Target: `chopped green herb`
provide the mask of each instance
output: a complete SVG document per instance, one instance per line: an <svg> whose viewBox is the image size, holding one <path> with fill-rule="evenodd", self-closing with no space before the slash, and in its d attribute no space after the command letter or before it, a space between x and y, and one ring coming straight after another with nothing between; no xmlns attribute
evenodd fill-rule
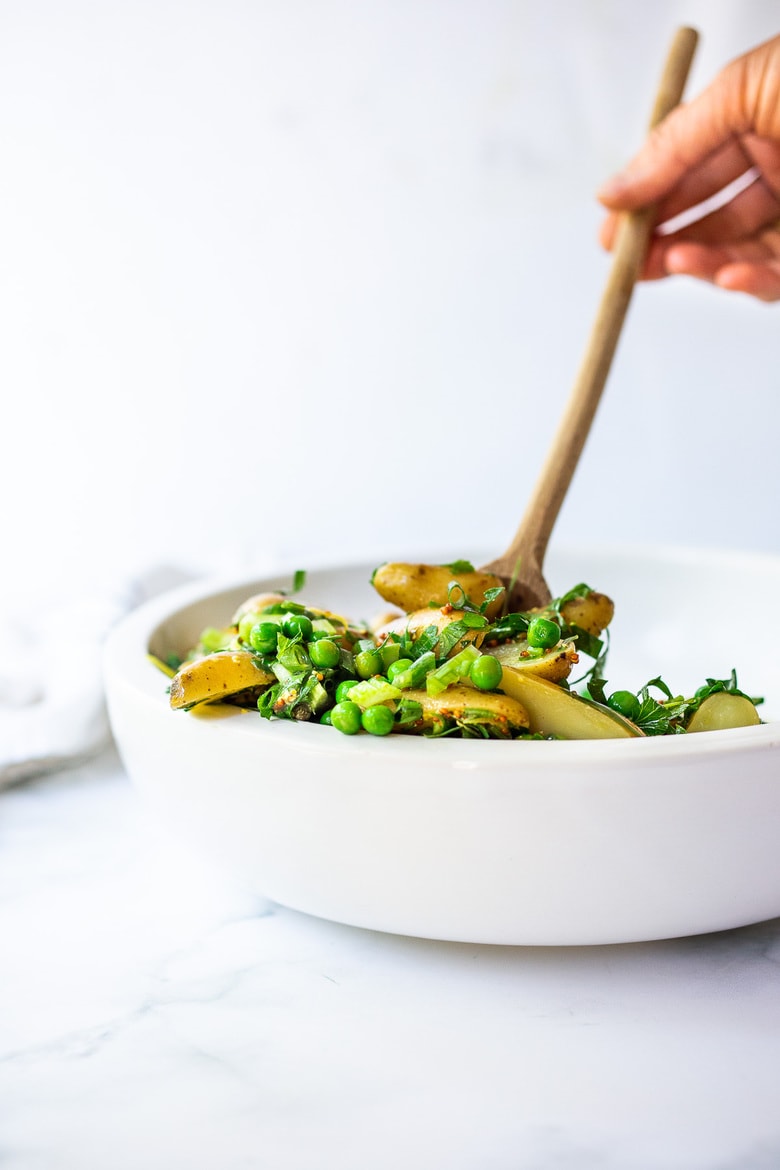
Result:
<svg viewBox="0 0 780 1170"><path fill-rule="evenodd" d="M530 622L529 615L516 612L503 615L492 624L486 636L486 641L502 642L516 638L526 633Z"/></svg>
<svg viewBox="0 0 780 1170"><path fill-rule="evenodd" d="M421 722L423 715L423 709L421 704L416 700L409 699L402 696L398 704L398 708L396 716L396 725L399 727L406 727L413 726Z"/></svg>
<svg viewBox="0 0 780 1170"><path fill-rule="evenodd" d="M476 572L472 562L465 559L459 559L443 566L449 569L453 574L464 573L471 573Z"/></svg>
<svg viewBox="0 0 780 1170"><path fill-rule="evenodd" d="M584 583L579 583L560 597L553 600L550 604L550 608L558 612L570 601L587 596L594 591L590 586Z"/></svg>
<svg viewBox="0 0 780 1170"><path fill-rule="evenodd" d="M443 629L438 641L437 652L439 658L447 658L458 644L468 639L470 632L476 627L470 622L479 615L468 614L461 619L452 622ZM483 619L484 626L488 625L487 620Z"/></svg>
<svg viewBox="0 0 780 1170"><path fill-rule="evenodd" d="M605 690L607 680L601 677L598 674L594 673L590 675L585 693L585 695L595 701L607 705L607 700Z"/></svg>
<svg viewBox="0 0 780 1170"><path fill-rule="evenodd" d="M483 607L485 608L505 592L504 586L499 586L486 589L484 592L484 598Z"/></svg>
<svg viewBox="0 0 780 1170"><path fill-rule="evenodd" d="M310 668L311 662L302 641L302 637L300 633L290 637L280 633L277 642L277 660L285 669L293 673Z"/></svg>
<svg viewBox="0 0 780 1170"><path fill-rule="evenodd" d="M468 595L458 581L454 580L449 583L447 593L447 604L458 610L469 612L479 615L483 615L491 602L504 592L503 587L496 587L485 590L484 599L478 606ZM437 603L431 602L430 607L437 607Z"/></svg>
<svg viewBox="0 0 780 1170"><path fill-rule="evenodd" d="M594 659L598 659L602 653L605 644L603 640L589 633L576 625L566 627L566 636L574 638L576 642L577 650Z"/></svg>
<svg viewBox="0 0 780 1170"><path fill-rule="evenodd" d="M436 625L427 626L418 637L414 638L405 630L401 640L401 653L403 657L414 659L418 658L425 654L430 652L436 647L439 640L439 632Z"/></svg>

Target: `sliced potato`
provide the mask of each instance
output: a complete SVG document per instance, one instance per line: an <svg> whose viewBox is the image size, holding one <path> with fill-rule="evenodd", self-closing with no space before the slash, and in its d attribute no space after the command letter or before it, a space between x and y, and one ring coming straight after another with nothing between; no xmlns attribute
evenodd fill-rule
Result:
<svg viewBox="0 0 780 1170"><path fill-rule="evenodd" d="M711 731L760 724L761 720L755 705L745 696L732 694L724 691L715 693L707 697L692 716L686 727L687 732L696 732Z"/></svg>
<svg viewBox="0 0 780 1170"><path fill-rule="evenodd" d="M489 647L489 652L504 666L511 666L524 674L554 681L566 679L579 659L573 640L562 640L556 646L539 656L535 655L524 638L504 643L495 647Z"/></svg>
<svg viewBox="0 0 780 1170"><path fill-rule="evenodd" d="M502 586L503 582L495 575L477 570L463 572L455 571L447 566L422 564L386 563L375 570L371 581L375 589L385 600L410 614L427 606L431 602L443 607L448 601L448 589L453 581L457 582L472 603L478 607L483 603L486 590ZM490 618L497 616L502 609L503 594L488 604L485 613Z"/></svg>
<svg viewBox="0 0 780 1170"><path fill-rule="evenodd" d="M521 703L528 713L530 731L563 739L595 739L636 737L644 735L635 725L617 712L566 690L550 680L533 675L527 670L504 665L501 686L504 692Z"/></svg>
<svg viewBox="0 0 780 1170"><path fill-rule="evenodd" d="M376 634L380 631L384 630L392 623L400 619L404 619L404 615L396 609L389 609L376 613L369 623L369 629L372 634ZM405 619L403 623L405 627Z"/></svg>
<svg viewBox="0 0 780 1170"><path fill-rule="evenodd" d="M263 615L263 611L269 606L281 604L291 599L280 593L269 592L256 594L242 602L233 616L232 623L236 626L248 613ZM348 619L341 615L318 607L309 605L304 601L296 601L296 604L304 606L308 612L319 618L326 619L339 626L344 627L350 626ZM283 620L282 615L267 615L268 620Z"/></svg>
<svg viewBox="0 0 780 1170"><path fill-rule="evenodd" d="M284 594L276 592L265 592L253 595L241 603L232 618L232 624L237 625L246 613L253 612L258 613L268 606L281 603L285 600Z"/></svg>
<svg viewBox="0 0 780 1170"><path fill-rule="evenodd" d="M614 604L609 597L601 593L593 591L582 597L576 597L566 602L561 609L561 615L566 624L577 626L591 635L598 636L610 623L614 615Z"/></svg>
<svg viewBox="0 0 780 1170"><path fill-rule="evenodd" d="M309 612L314 614L316 618L320 618L330 621L333 625L348 628L359 629L361 634L365 631L363 626L358 627L347 618L340 614L313 606L307 605L306 607Z"/></svg>
<svg viewBox="0 0 780 1170"><path fill-rule="evenodd" d="M218 700L225 700L245 690L264 688L276 681L274 674L260 667L253 655L247 652L222 651L201 657L184 665L172 679L170 689L170 705L175 709L185 709L200 703Z"/></svg>
<svg viewBox="0 0 780 1170"><path fill-rule="evenodd" d="M390 632L401 636L405 631L416 641L428 627L433 626L441 633L447 626L463 618L465 611L453 610L446 612L442 609L425 608L394 619L373 632L380 643ZM450 652L449 657L463 649L465 645L473 642L478 648L485 638L486 628L479 629L467 629L455 644Z"/></svg>
<svg viewBox="0 0 780 1170"><path fill-rule="evenodd" d="M529 717L522 703L515 698L506 694L480 692L473 687L456 685L433 697L421 689L409 689L403 692L404 699L417 701L422 706L422 723L424 727L434 727L443 720L461 720L470 725L486 725L506 733L527 728L529 724ZM397 727L398 731L419 731L419 724L410 728Z"/></svg>
<svg viewBox="0 0 780 1170"><path fill-rule="evenodd" d="M332 637L344 648L351 649L358 639L370 636L368 627L354 625L343 615L301 602L295 604L303 605L313 621L315 628L324 628L317 623L329 622L333 630ZM249 628L254 620L272 622L281 626L288 615L281 613L266 614L264 610L268 607L282 603L287 600L282 594L260 593L248 599L239 607L234 616L235 628L243 625L247 632L240 631L246 639Z"/></svg>

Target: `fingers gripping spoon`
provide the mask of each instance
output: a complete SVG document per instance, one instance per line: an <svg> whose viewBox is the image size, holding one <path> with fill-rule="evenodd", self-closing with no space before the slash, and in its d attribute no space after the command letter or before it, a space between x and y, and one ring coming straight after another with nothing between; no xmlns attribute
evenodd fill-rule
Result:
<svg viewBox="0 0 780 1170"><path fill-rule="evenodd" d="M586 441L614 356L635 283L640 273L649 242L654 218L654 206L649 206L635 212L625 214L620 225L609 275L576 379L557 431L517 532L506 551L483 568L501 578L507 586L507 609L521 611L547 604L552 596L543 574L543 562L550 536ZM683 26L675 34L664 67L650 121L651 130L680 102L698 40L697 31Z"/></svg>

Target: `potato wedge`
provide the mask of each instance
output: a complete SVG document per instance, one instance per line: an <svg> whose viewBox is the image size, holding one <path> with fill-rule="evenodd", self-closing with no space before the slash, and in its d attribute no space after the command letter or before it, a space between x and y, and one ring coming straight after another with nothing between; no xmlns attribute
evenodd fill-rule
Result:
<svg viewBox="0 0 780 1170"><path fill-rule="evenodd" d="M724 691L715 693L707 697L693 714L686 727L687 732L704 732L760 724L761 720L755 705L746 696L732 694Z"/></svg>
<svg viewBox="0 0 780 1170"><path fill-rule="evenodd" d="M486 590L502 586L503 582L495 575L477 570L469 571L454 571L449 566L400 563L386 563L377 568L372 577L372 585L385 600L411 614L426 607L431 602L443 607L448 601L448 588L452 582L456 581L472 603L478 607L483 603ZM490 618L497 616L503 606L503 594L488 604L485 613Z"/></svg>
<svg viewBox="0 0 780 1170"><path fill-rule="evenodd" d="M391 633L401 635L405 631L416 641L428 627L433 626L441 633L447 626L464 618L464 611L456 610L445 612L441 609L425 608L394 619L375 631L374 635L380 643ZM473 643L478 649L485 638L486 628L466 629L450 651L449 657L463 649L466 644Z"/></svg>
<svg viewBox="0 0 780 1170"><path fill-rule="evenodd" d="M268 606L281 603L285 600L284 595L276 592L265 592L256 594L248 598L240 604L233 616L232 621L232 625L237 625L245 614L252 612L258 613Z"/></svg>
<svg viewBox="0 0 780 1170"><path fill-rule="evenodd" d="M281 604L291 599L279 593L270 592L256 594L241 603L232 618L232 625L237 626L245 616L251 613L261 616L267 607ZM344 627L350 626L348 619L342 615L314 606L310 606L304 601L296 601L296 604L304 606L310 614L314 614L318 618L326 619L339 626ZM270 615L269 620L277 619L282 620L280 615Z"/></svg>
<svg viewBox="0 0 780 1170"><path fill-rule="evenodd" d="M521 703L529 715L529 731L563 739L594 739L639 737L644 735L635 725L618 713L602 705L580 697L549 680L531 674L526 670L504 665L501 688L506 694Z"/></svg>
<svg viewBox="0 0 780 1170"><path fill-rule="evenodd" d="M579 660L574 641L562 640L557 645L540 656L533 655L524 638L504 643L495 647L489 647L489 652L504 666L511 666L524 674L554 681L562 680L568 677L573 667Z"/></svg>
<svg viewBox="0 0 780 1170"><path fill-rule="evenodd" d="M392 623L403 618L403 624L405 627L405 619L403 614L396 609L389 609L376 613L369 623L369 631L373 636L384 630Z"/></svg>
<svg viewBox="0 0 780 1170"><path fill-rule="evenodd" d="M172 679L170 689L170 705L175 709L186 709L200 703L227 699L245 690L264 688L277 680L272 673L261 668L253 655L247 652L220 651L216 653L203 656L184 665Z"/></svg>
<svg viewBox="0 0 780 1170"><path fill-rule="evenodd" d="M462 721L469 726L483 725L492 727L503 734L528 728L529 716L521 702L509 695L490 692L486 693L469 686L455 685L435 697L420 689L410 689L403 692L404 699L419 702L422 708L422 726L431 728L446 721ZM419 724L409 728L397 727L397 731L419 731Z"/></svg>
<svg viewBox="0 0 780 1170"><path fill-rule="evenodd" d="M288 616L285 612L265 613L267 607L277 605L288 599L278 594L267 593L256 595L242 603L234 615L235 629L238 634L238 646L247 644L251 627L256 622L271 622L281 627ZM339 614L300 602L295 603L304 606L316 629L328 628L322 624L328 622L332 630L331 636L346 649L351 649L358 639L370 636L370 631L365 627L352 625L347 618Z"/></svg>
<svg viewBox="0 0 780 1170"><path fill-rule="evenodd" d="M560 612L566 624L577 626L591 635L598 636L610 623L614 615L614 604L610 598L604 594L593 591L584 596L573 598L563 605Z"/></svg>

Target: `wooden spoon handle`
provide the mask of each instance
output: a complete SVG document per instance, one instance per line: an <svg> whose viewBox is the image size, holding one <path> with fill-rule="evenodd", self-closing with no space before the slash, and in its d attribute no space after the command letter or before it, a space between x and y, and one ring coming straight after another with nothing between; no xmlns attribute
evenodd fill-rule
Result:
<svg viewBox="0 0 780 1170"><path fill-rule="evenodd" d="M609 372L633 290L644 260L654 220L655 207L649 206L639 211L625 214L619 227L612 265L583 359L561 422L515 538L504 556L509 564L515 564L519 554L540 569L551 533L583 449ZM671 45L656 96L650 123L651 130L680 102L698 39L695 29L684 27L678 30Z"/></svg>

